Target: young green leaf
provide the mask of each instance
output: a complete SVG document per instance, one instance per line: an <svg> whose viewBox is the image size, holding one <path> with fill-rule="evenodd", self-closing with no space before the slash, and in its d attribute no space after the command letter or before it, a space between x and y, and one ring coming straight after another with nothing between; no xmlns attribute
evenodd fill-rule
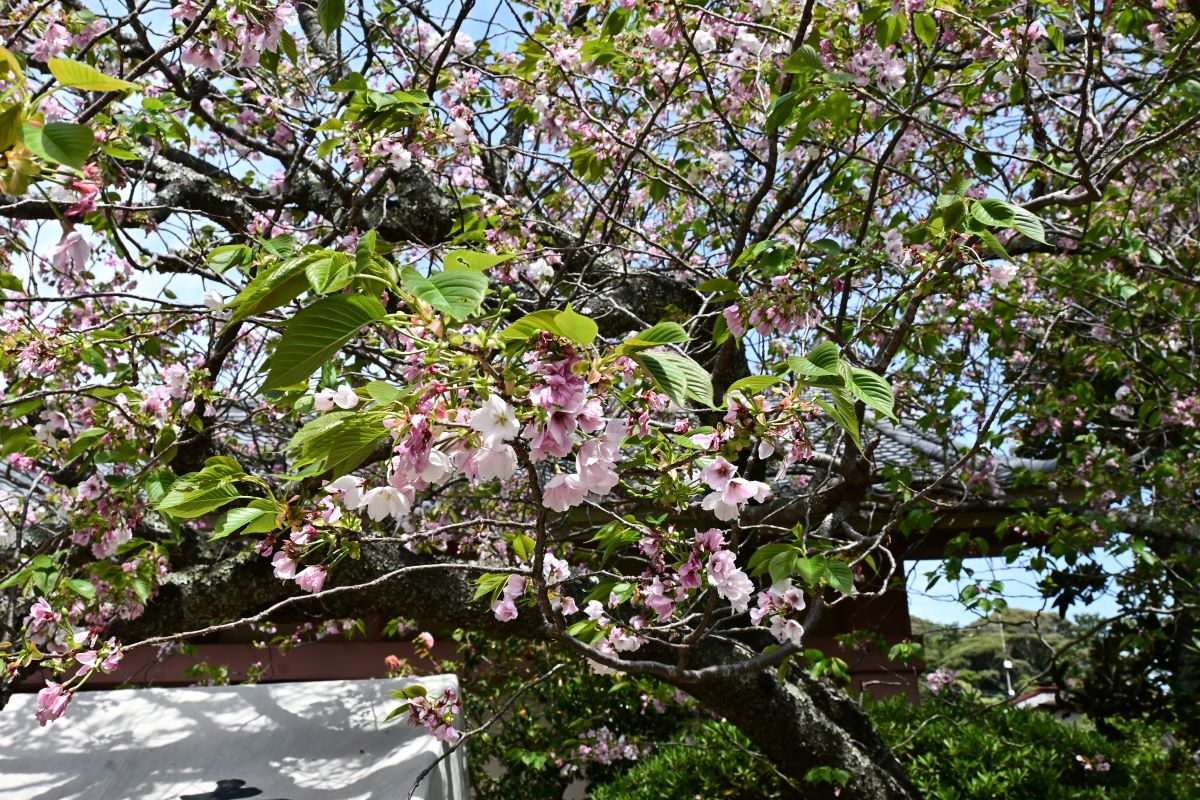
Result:
<svg viewBox="0 0 1200 800"><path fill-rule="evenodd" d="M339 291L349 284L354 276L354 262L345 254L332 251L322 251L307 259L305 273L312 290L319 294L327 294Z"/></svg>
<svg viewBox="0 0 1200 800"><path fill-rule="evenodd" d="M317 19L322 30L328 37L340 27L346 17L345 0L319 0L317 7Z"/></svg>
<svg viewBox="0 0 1200 800"><path fill-rule="evenodd" d="M94 132L88 126L61 122L52 122L40 127L26 121L22 127L22 140L30 151L48 161L81 170L86 163L95 142Z"/></svg>
<svg viewBox="0 0 1200 800"><path fill-rule="evenodd" d="M887 417L896 420L896 416L894 412L894 396L890 385L880 376L868 370L857 368L851 368L848 385L851 392L866 405Z"/></svg>
<svg viewBox="0 0 1200 800"><path fill-rule="evenodd" d="M688 342L690 338L683 327L677 323L669 321L662 321L624 341L621 346L621 351L627 353L642 349L668 344L678 344Z"/></svg>
<svg viewBox="0 0 1200 800"><path fill-rule="evenodd" d="M568 308L554 315L554 324L557 329L558 334L579 344L586 346L591 345L598 335L598 326L595 321L588 317L573 311L568 305Z"/></svg>
<svg viewBox="0 0 1200 800"><path fill-rule="evenodd" d="M669 352L655 353L640 352L631 357L647 371L662 391L679 406L684 406L687 397L697 400L707 406L712 407L712 386L710 376L700 365L688 357Z"/></svg>
<svg viewBox="0 0 1200 800"><path fill-rule="evenodd" d="M387 313L376 298L363 295L333 295L322 299L302 310L288 322L270 360L271 366L263 389L291 386L306 380L319 367L355 336L364 325L382 319Z"/></svg>
<svg viewBox="0 0 1200 800"><path fill-rule="evenodd" d="M513 259L515 254L500 255L468 250L455 250L447 253L443 259L443 266L447 272L466 269L482 271Z"/></svg>
<svg viewBox="0 0 1200 800"><path fill-rule="evenodd" d="M937 23L934 17L930 14L926 12L918 12L913 15L913 29L916 37L928 47L932 47L937 37Z"/></svg>
<svg viewBox="0 0 1200 800"><path fill-rule="evenodd" d="M480 272L469 270L434 273L427 278L409 266L402 271L401 281L405 290L434 308L460 322L466 320L480 308L488 286L487 277Z"/></svg>
<svg viewBox="0 0 1200 800"><path fill-rule="evenodd" d="M838 347L831 342L823 342L805 356L791 356L787 361L790 371L808 384L822 387L840 387L845 385L845 380L838 369L840 361Z"/></svg>
<svg viewBox="0 0 1200 800"><path fill-rule="evenodd" d="M763 390L779 383L784 380L779 376L753 375L735 381L726 391L725 400L726 405L731 394L735 392L740 392L748 398L752 397Z"/></svg>
<svg viewBox="0 0 1200 800"><path fill-rule="evenodd" d="M52 58L47 61L47 65L56 79L64 86L92 91L119 91L139 88L135 83L105 75L87 64L63 58Z"/></svg>
<svg viewBox="0 0 1200 800"><path fill-rule="evenodd" d="M783 71L787 73L799 73L809 70L819 71L824 69L824 65L817 50L808 44L801 44L784 62L782 66Z"/></svg>

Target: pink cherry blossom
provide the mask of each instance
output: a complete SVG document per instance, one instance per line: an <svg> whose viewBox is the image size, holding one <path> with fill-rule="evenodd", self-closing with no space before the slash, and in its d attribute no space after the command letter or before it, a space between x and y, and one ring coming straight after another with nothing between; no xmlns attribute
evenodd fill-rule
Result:
<svg viewBox="0 0 1200 800"><path fill-rule="evenodd" d="M705 484L715 491L724 490L737 472L737 468L725 459L719 456L702 470L701 477Z"/></svg>
<svg viewBox="0 0 1200 800"><path fill-rule="evenodd" d="M517 467L517 458L515 450L511 445L497 442L491 442L475 452L472 460L474 465L476 477L480 480L490 480L495 479L506 480L512 477Z"/></svg>
<svg viewBox="0 0 1200 800"><path fill-rule="evenodd" d="M74 694L66 690L64 684L47 681L46 687L39 691L37 698L37 708L36 717L40 725L44 727L48 723L62 717Z"/></svg>
<svg viewBox="0 0 1200 800"><path fill-rule="evenodd" d="M390 516L397 519L405 516L409 513L411 506L407 497L398 489L392 486L375 487L362 495L361 507L365 507L368 515L373 521L380 521Z"/></svg>
<svg viewBox="0 0 1200 800"><path fill-rule="evenodd" d="M316 593L321 591L328 573L325 568L321 566L310 566L295 575L295 580L298 586L303 590L312 593Z"/></svg>
<svg viewBox="0 0 1200 800"><path fill-rule="evenodd" d="M708 575L708 582L717 589L718 596L730 602L735 611L740 613L747 610L750 597L754 589L753 583L746 574L737 567L735 562L736 556L732 551L723 550L712 554L707 561Z"/></svg>
<svg viewBox="0 0 1200 800"><path fill-rule="evenodd" d="M37 630L47 623L53 622L57 622L61 619L61 615L55 612L53 608L45 597L40 597L33 605L30 610L30 614L31 620L28 626L30 631Z"/></svg>
<svg viewBox="0 0 1200 800"><path fill-rule="evenodd" d="M284 580L295 579L297 572L297 562L285 551L281 550L272 557L272 563L276 577Z"/></svg>
<svg viewBox="0 0 1200 800"><path fill-rule="evenodd" d="M558 474L553 477L546 486L543 493L543 504L547 507L560 513L583 502L588 490L578 474Z"/></svg>
<svg viewBox="0 0 1200 800"><path fill-rule="evenodd" d="M84 268L91 253L92 247L85 237L76 230L69 230L51 251L51 262L56 269L66 272L74 269L78 270Z"/></svg>
<svg viewBox="0 0 1200 800"><path fill-rule="evenodd" d="M497 620L504 622L510 621L518 617L518 610L514 602L509 599L502 599L491 605L491 610Z"/></svg>
<svg viewBox="0 0 1200 800"><path fill-rule="evenodd" d="M615 470L611 451L602 440L591 440L581 446L576 459L578 474L583 485L587 491L597 495L605 495L617 485L619 478Z"/></svg>
<svg viewBox="0 0 1200 800"><path fill-rule="evenodd" d="M362 494L361 490L363 483L362 479L352 475L346 475L338 478L325 486L325 490L331 494L336 495L344 507L350 510L355 510L361 507L362 501Z"/></svg>
<svg viewBox="0 0 1200 800"><path fill-rule="evenodd" d="M799 622L777 615L771 620L770 631L781 644L790 643L797 646L803 644L804 628Z"/></svg>
<svg viewBox="0 0 1200 800"><path fill-rule="evenodd" d="M358 405L360 398L349 384L342 384L337 389L327 388L318 391L314 397L313 405L315 410L325 412L332 410L335 406L345 410L351 409Z"/></svg>
<svg viewBox="0 0 1200 800"><path fill-rule="evenodd" d="M493 394L484 401L481 407L472 412L469 419L469 425L483 436L485 443L497 443L509 441L518 434L520 427L513 408L497 394Z"/></svg>

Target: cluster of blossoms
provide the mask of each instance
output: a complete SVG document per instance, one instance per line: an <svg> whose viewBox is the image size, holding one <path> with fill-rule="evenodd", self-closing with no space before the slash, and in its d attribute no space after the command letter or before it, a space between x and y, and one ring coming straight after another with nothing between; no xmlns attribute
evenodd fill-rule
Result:
<svg viewBox="0 0 1200 800"><path fill-rule="evenodd" d="M790 643L798 646L802 644L805 631L801 624L788 616L791 612L799 612L807 606L803 592L792 584L790 580L785 580L758 594L756 608L750 610L751 622L760 626L765 618L770 617L769 630L781 644Z"/></svg>
<svg viewBox="0 0 1200 800"><path fill-rule="evenodd" d="M651 752L648 746L635 744L628 741L625 735L615 735L607 726L586 731L579 737L580 741L571 755L571 760L578 762L589 762L608 765L620 760L635 760Z"/></svg>
<svg viewBox="0 0 1200 800"><path fill-rule="evenodd" d="M814 326L815 320L812 303L808 298L795 289L795 285L788 276L777 276L771 279L770 288L756 292L723 309L723 315L729 331L736 337L743 337L751 328L764 337L773 333L785 335Z"/></svg>
<svg viewBox="0 0 1200 800"><path fill-rule="evenodd" d="M85 639L83 646L87 648L75 653L74 658L79 666L78 675L78 683L82 683L91 672L98 670L105 673L111 673L118 667L123 655L115 639L110 638L106 645L98 645L93 634ZM54 682L47 679L45 687L38 692L37 699L36 719L42 727L61 717L65 712L74 694L74 689L65 682ZM59 615L53 613L45 599L41 597L35 606L34 617L43 621L59 621Z"/></svg>
<svg viewBox="0 0 1200 800"><path fill-rule="evenodd" d="M181 400L189 395L188 370L183 364L175 363L164 368L162 375L163 383L151 388L145 395L140 409L160 421L164 421L169 417L172 399ZM183 411L185 415L189 414L194 407L194 404Z"/></svg>
<svg viewBox="0 0 1200 800"><path fill-rule="evenodd" d="M297 554L293 547L285 545L284 549L277 551L272 557L274 575L282 580L294 580L301 590L312 593L321 592L327 576L327 568L320 565L310 565L300 570L296 560ZM293 533L292 544L298 544L295 539L307 537L309 534L302 532L298 534Z"/></svg>
<svg viewBox="0 0 1200 800"><path fill-rule="evenodd" d="M939 694L942 690L952 685L958 679L959 675L957 671L946 668L940 668L927 674L926 679L927 685L930 691L935 694Z"/></svg>
<svg viewBox="0 0 1200 800"><path fill-rule="evenodd" d="M244 10L234 6L227 11L223 20L207 24L202 30L207 34L204 39L195 39L183 49L182 61L194 67L219 70L226 55L237 52L235 66L244 68L256 66L264 52L278 51L282 30L299 22L294 4L288 0L271 6ZM200 15L202 8L195 0L183 0L170 11L171 16L179 21L192 22Z"/></svg>
<svg viewBox="0 0 1200 800"><path fill-rule="evenodd" d="M762 482L736 477L737 467L719 456L702 470L702 480L712 491L702 499L701 507L705 510L711 511L720 521L733 521L741 515L742 507L752 499L758 502L764 502L771 494L770 486Z"/></svg>
<svg viewBox="0 0 1200 800"><path fill-rule="evenodd" d="M1098 773L1105 773L1110 771L1112 765L1108 762L1102 754L1096 753L1090 759L1082 754L1077 754L1074 759L1080 763L1085 771L1094 771Z"/></svg>
<svg viewBox="0 0 1200 800"><path fill-rule="evenodd" d="M412 698L408 705L408 723L413 726L425 726L437 740L449 743L457 742L463 736L453 725L454 720L461 711L461 704L454 689L447 687L438 697L420 696Z"/></svg>
<svg viewBox="0 0 1200 800"><path fill-rule="evenodd" d="M876 44L872 42L863 46L847 63L847 69L854 77L856 85L863 86L871 85L872 77L881 90L890 92L900 90L906 83L907 65L903 58L897 56L894 48L882 49Z"/></svg>
<svg viewBox="0 0 1200 800"><path fill-rule="evenodd" d="M105 23L100 18L84 23L61 10L49 17L39 37L30 50L30 55L39 61L46 62L52 58L59 57L70 48L84 48L98 35L105 30ZM72 33L70 28L75 28L76 32Z"/></svg>

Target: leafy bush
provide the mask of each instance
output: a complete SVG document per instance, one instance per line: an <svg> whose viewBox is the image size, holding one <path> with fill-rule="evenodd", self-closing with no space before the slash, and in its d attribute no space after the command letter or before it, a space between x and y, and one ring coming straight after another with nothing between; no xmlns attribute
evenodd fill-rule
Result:
<svg viewBox="0 0 1200 800"><path fill-rule="evenodd" d="M1112 740L1087 727L1063 724L1044 712L1005 706L982 706L959 700L948 702L928 701L918 706L895 699L869 703L868 711L923 796L940 800L987 798L994 800L1041 798L1048 800L1101 800L1107 798L1153 798L1157 800L1189 800L1200 796L1200 773L1185 749L1173 745L1174 738L1165 728L1136 721L1113 721L1123 737Z"/></svg>
<svg viewBox="0 0 1200 800"><path fill-rule="evenodd" d="M651 755L638 761L620 776L608 783L594 786L590 795L595 800L641 800L648 797L665 798L774 798L785 797L784 784L769 766L749 752L750 743L733 725L714 721L706 721L681 730L682 737L658 747Z"/></svg>

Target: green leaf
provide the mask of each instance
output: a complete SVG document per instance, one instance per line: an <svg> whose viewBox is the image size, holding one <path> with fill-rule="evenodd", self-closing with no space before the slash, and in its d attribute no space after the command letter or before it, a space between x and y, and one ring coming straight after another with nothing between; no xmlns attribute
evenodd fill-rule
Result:
<svg viewBox="0 0 1200 800"><path fill-rule="evenodd" d="M94 584L89 580L78 578L69 578L64 580L65 586L76 594L88 600L94 599L96 595L96 590Z"/></svg>
<svg viewBox="0 0 1200 800"><path fill-rule="evenodd" d="M251 253L250 248L245 245L237 244L218 246L211 251L206 259L206 263L216 271L222 273L233 267L241 265L247 261Z"/></svg>
<svg viewBox="0 0 1200 800"><path fill-rule="evenodd" d="M831 560L826 563L825 579L829 586L846 595L854 594L854 578L852 570L846 562Z"/></svg>
<svg viewBox="0 0 1200 800"><path fill-rule="evenodd" d="M524 561L528 561L532 559L535 551L535 540L531 537L525 534L518 534L513 537L511 544L514 552L518 558Z"/></svg>
<svg viewBox="0 0 1200 800"><path fill-rule="evenodd" d="M237 462L224 457L214 457L207 460L202 470L177 478L167 492L159 501L156 506L159 511L173 517L187 519L201 516L217 509L240 496L233 483L245 474Z"/></svg>
<svg viewBox="0 0 1200 800"><path fill-rule="evenodd" d="M731 394L735 392L740 392L748 398L752 397L763 390L781 382L782 378L778 376L753 375L735 381L726 391L726 405Z"/></svg>
<svg viewBox="0 0 1200 800"><path fill-rule="evenodd" d="M638 350L670 344L680 344L690 341L690 337L682 326L677 323L664 320L624 341L620 348L623 353L634 352Z"/></svg>
<svg viewBox="0 0 1200 800"><path fill-rule="evenodd" d="M335 477L349 472L362 463L389 434L383 426L383 416L378 413L339 411L326 414L311 421L294 434L287 448L293 459L293 466L300 467L312 464L320 465L317 472L333 471Z"/></svg>
<svg viewBox="0 0 1200 800"><path fill-rule="evenodd" d="M528 314L505 328L498 335L504 341L523 341L541 331L546 331L560 337L569 339L584 346L592 345L598 334L598 327L593 320L574 311L569 307L563 311L545 310Z"/></svg>
<svg viewBox="0 0 1200 800"><path fill-rule="evenodd" d="M317 15L319 24L323 32L328 36L338 29L345 19L345 0L319 0L317 8Z"/></svg>
<svg viewBox="0 0 1200 800"><path fill-rule="evenodd" d="M343 92L369 91L370 87L362 74L357 72L352 72L350 75L337 81L330 86L331 91L342 93Z"/></svg>
<svg viewBox="0 0 1200 800"><path fill-rule="evenodd" d="M267 389L291 386L307 380L309 376L355 336L364 325L382 319L387 313L376 298L363 295L333 295L322 299L302 310L288 322L270 360L271 368L262 388Z"/></svg>
<svg viewBox="0 0 1200 800"><path fill-rule="evenodd" d="M388 713L383 720L385 723L395 718L400 715L408 712L410 708L410 703L405 703L395 708Z"/></svg>
<svg viewBox="0 0 1200 800"><path fill-rule="evenodd" d="M849 435L860 452L863 448L857 416L855 412L854 403L844 391L839 389L831 389L834 402L833 407L816 396L812 401L833 418L844 431Z"/></svg>
<svg viewBox="0 0 1200 800"><path fill-rule="evenodd" d="M894 411L894 396L890 384L880 376L868 370L860 368L851 368L848 385L851 392L866 405L887 417L898 421Z"/></svg>
<svg viewBox="0 0 1200 800"><path fill-rule="evenodd" d="M776 555L769 561L767 570L770 576L772 584L776 584L791 577L795 569L795 563L801 558L798 552L784 552Z"/></svg>
<svg viewBox="0 0 1200 800"><path fill-rule="evenodd" d="M398 399L402 393L400 389L386 382L377 380L369 382L364 388L370 398L378 402L383 403L391 403Z"/></svg>
<svg viewBox="0 0 1200 800"><path fill-rule="evenodd" d="M16 292L24 292L24 286L20 278L12 273L4 272L0 272L0 289Z"/></svg>
<svg viewBox="0 0 1200 800"><path fill-rule="evenodd" d="M690 397L712 408L712 386L710 376L701 366L689 357L670 352L658 353L643 352L632 356L650 375L662 391L679 406L684 406L686 398Z"/></svg>
<svg viewBox="0 0 1200 800"><path fill-rule="evenodd" d="M764 545L756 550L747 564L747 568L752 576L757 576L767 572L769 563L780 554L789 553L799 553L794 544L778 542Z"/></svg>
<svg viewBox="0 0 1200 800"><path fill-rule="evenodd" d="M71 445L67 455L68 460L73 459L97 443L109 430L103 427L90 427L79 434Z"/></svg>
<svg viewBox="0 0 1200 800"><path fill-rule="evenodd" d="M263 241L262 245L264 250L280 258L289 258L296 253L298 246L298 242L292 234L281 234L270 239Z"/></svg>
<svg viewBox="0 0 1200 800"><path fill-rule="evenodd" d="M1014 216L1011 226L1026 237L1034 241L1045 244L1046 242L1044 228L1039 218L1021 206L1010 204Z"/></svg>
<svg viewBox="0 0 1200 800"><path fill-rule="evenodd" d="M793 563L793 573L799 576L804 584L810 587L815 587L825 575L827 562L823 556L812 556L812 557L796 559Z"/></svg>
<svg viewBox="0 0 1200 800"><path fill-rule="evenodd" d="M1009 227L1014 221L1014 214L1011 205L1002 201L994 200L983 200L972 203L970 210L971 216L987 226L1000 228Z"/></svg>
<svg viewBox="0 0 1200 800"><path fill-rule="evenodd" d="M120 79L107 76L92 67L82 63L62 58L52 58L46 63L54 77L64 86L92 91L117 91L139 88L136 84Z"/></svg>
<svg viewBox="0 0 1200 800"><path fill-rule="evenodd" d="M628 23L631 14L630 10L618 5L613 11L609 13L605 20L601 31L603 36L610 37L616 36L623 31Z"/></svg>
<svg viewBox="0 0 1200 800"><path fill-rule="evenodd" d="M802 98L802 94L798 92L789 92L775 99L769 107L764 125L765 130L774 131L786 123Z"/></svg>
<svg viewBox="0 0 1200 800"><path fill-rule="evenodd" d="M558 330L560 335L582 345L587 346L592 344L598 335L598 324L591 318L573 311L568 304L567 309L557 313L554 318L554 323Z"/></svg>
<svg viewBox="0 0 1200 800"><path fill-rule="evenodd" d="M845 380L838 369L840 361L838 347L831 342L823 342L805 356L793 356L788 358L787 363L791 371L810 385L830 388L845 386Z"/></svg>
<svg viewBox="0 0 1200 800"><path fill-rule="evenodd" d="M361 414L348 420L338 428L336 435L328 438L329 446L322 465L322 471L330 471L332 478L337 478L352 471L372 455L381 442L389 438L390 434L382 424L382 417ZM308 450L315 448L313 444Z"/></svg>
<svg viewBox="0 0 1200 800"><path fill-rule="evenodd" d="M704 281L695 287L697 292L708 293L717 293L738 292L738 284L732 280L718 277L709 279Z"/></svg>
<svg viewBox="0 0 1200 800"><path fill-rule="evenodd" d="M5 108L0 113L0 153L7 151L19 140L24 116L24 107L19 104Z"/></svg>
<svg viewBox="0 0 1200 800"><path fill-rule="evenodd" d="M876 23L876 39L880 47L885 49L899 41L903 34L906 26L906 21L903 15L887 15Z"/></svg>
<svg viewBox="0 0 1200 800"><path fill-rule="evenodd" d="M246 527L245 533L263 533L274 529L278 510L267 500L256 500L248 506L227 510L219 519L215 526L210 540L222 539ZM263 529L263 524L271 526Z"/></svg>
<svg viewBox="0 0 1200 800"><path fill-rule="evenodd" d="M660 358L660 354L645 353L633 356L634 360L647 371L660 390L665 394L678 406L684 406L687 385L687 377L674 362Z"/></svg>
<svg viewBox="0 0 1200 800"><path fill-rule="evenodd" d="M305 424L293 435L286 448L290 452L298 454L302 452L307 443L316 437L323 434L333 427L342 424L345 420L354 416L358 412L350 411L334 411L318 417Z"/></svg>
<svg viewBox="0 0 1200 800"><path fill-rule="evenodd" d="M556 328L555 318L558 312L554 310L542 310L525 315L501 330L498 335L502 340L511 341L523 341L541 331L548 331L556 335L560 335Z"/></svg>
<svg viewBox="0 0 1200 800"><path fill-rule="evenodd" d="M801 44L784 62L782 66L783 71L787 73L799 73L809 70L819 71L824 69L824 65L817 50L808 44Z"/></svg>
<svg viewBox="0 0 1200 800"><path fill-rule="evenodd" d="M443 259L444 269L448 272L467 269L471 270L482 271L515 258L515 254L500 255L468 250L456 250L447 253Z"/></svg>
<svg viewBox="0 0 1200 800"><path fill-rule="evenodd" d="M309 284L315 293L322 294L327 294L339 291L350 283L354 275L354 265L348 256L342 253L330 251L324 251L307 260L305 271Z"/></svg>
<svg viewBox="0 0 1200 800"><path fill-rule="evenodd" d="M975 232L982 242L988 246L995 254L1007 260L1013 260L1006 250L992 233L986 230L981 230Z"/></svg>
<svg viewBox="0 0 1200 800"><path fill-rule="evenodd" d="M46 123L42 128L27 122L22 125L22 140L29 150L46 160L81 170L86 163L95 141L93 131L85 125L57 122Z"/></svg>
<svg viewBox="0 0 1200 800"><path fill-rule="evenodd" d="M435 273L426 278L409 266L403 270L401 278L402 285L409 293L458 321L464 321L480 308L488 285L488 278L480 272L469 270Z"/></svg>
<svg viewBox="0 0 1200 800"><path fill-rule="evenodd" d="M292 301L304 291L308 285L308 280L304 269L309 258L305 256L277 263L272 267L260 271L229 304L235 308L229 324L233 324L248 317L264 313Z"/></svg>
<svg viewBox="0 0 1200 800"><path fill-rule="evenodd" d="M364 270L370 264L376 253L377 235L374 230L370 230L361 236L356 244L355 255L355 268L360 271Z"/></svg>
<svg viewBox="0 0 1200 800"><path fill-rule="evenodd" d="M930 14L926 12L918 12L913 15L913 29L916 37L928 47L932 47L937 37L937 23L934 17Z"/></svg>
<svg viewBox="0 0 1200 800"><path fill-rule="evenodd" d="M477 600L489 594L494 596L500 593L508 581L509 575L504 573L485 573L476 579L476 590L472 599Z"/></svg>

